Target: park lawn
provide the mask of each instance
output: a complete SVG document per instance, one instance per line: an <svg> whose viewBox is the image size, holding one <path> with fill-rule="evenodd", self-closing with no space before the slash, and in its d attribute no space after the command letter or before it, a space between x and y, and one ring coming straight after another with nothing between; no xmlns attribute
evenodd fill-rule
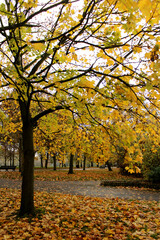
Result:
<svg viewBox="0 0 160 240"><path fill-rule="evenodd" d="M80 170L74 170L74 174L68 174L68 170L60 170L54 171L50 169L41 169L35 170L35 178L36 180L40 180L63 181L76 181L101 180L114 180L131 179L133 178L132 174L131 176L123 176L119 173L119 169L115 168L114 169L112 172L108 171L108 169L98 169L93 168L95 169L85 170L86 171ZM21 179L21 174L17 171L0 171L0 178L19 179Z"/></svg>
<svg viewBox="0 0 160 240"><path fill-rule="evenodd" d="M124 200L116 198L115 199L99 198L58 194L43 192L35 192L35 205L39 208L41 213L32 218L31 217L17 218L17 211L20 206L20 191L11 189L0 189L0 239L26 239L39 239L70 240L121 240L136 240L143 239L145 240L160 239L160 203L153 201Z"/></svg>

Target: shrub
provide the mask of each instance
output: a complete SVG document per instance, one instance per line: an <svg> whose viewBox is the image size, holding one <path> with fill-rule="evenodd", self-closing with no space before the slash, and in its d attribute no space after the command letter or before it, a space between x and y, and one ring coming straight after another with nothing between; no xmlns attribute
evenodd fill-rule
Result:
<svg viewBox="0 0 160 240"><path fill-rule="evenodd" d="M149 177L149 181L151 181L153 183L160 183L160 166L155 168L151 171L150 170Z"/></svg>
<svg viewBox="0 0 160 240"><path fill-rule="evenodd" d="M149 180L149 176L152 171L153 171L153 169L160 167L160 147L158 146L154 146L153 148L153 143L149 141L148 142L147 140L143 146L144 150L145 149L143 152L143 158L142 171L144 179Z"/></svg>

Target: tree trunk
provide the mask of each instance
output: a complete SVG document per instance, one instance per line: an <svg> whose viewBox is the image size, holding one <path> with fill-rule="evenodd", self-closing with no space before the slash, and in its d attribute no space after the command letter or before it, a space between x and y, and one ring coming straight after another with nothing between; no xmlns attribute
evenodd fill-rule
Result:
<svg viewBox="0 0 160 240"><path fill-rule="evenodd" d="M34 212L34 155L33 136L33 126L31 122L32 121L27 121L27 123L23 124L23 133L22 131L23 144L24 164L23 175L22 182L22 186L21 201L20 214L21 216L25 214L33 214Z"/></svg>
<svg viewBox="0 0 160 240"><path fill-rule="evenodd" d="M76 164L76 168L80 168L80 166L79 159Z"/></svg>
<svg viewBox="0 0 160 240"><path fill-rule="evenodd" d="M12 164L14 167L15 163L15 143L14 146L12 154Z"/></svg>
<svg viewBox="0 0 160 240"><path fill-rule="evenodd" d="M106 163L106 164L108 168L109 171L112 171L111 164L108 160Z"/></svg>
<svg viewBox="0 0 160 240"><path fill-rule="evenodd" d="M24 163L23 152L23 146L22 137L20 134L19 143L19 173L20 171L22 176L23 174Z"/></svg>
<svg viewBox="0 0 160 240"><path fill-rule="evenodd" d="M81 162L80 166L82 169L82 159Z"/></svg>
<svg viewBox="0 0 160 240"><path fill-rule="evenodd" d="M57 170L56 167L56 152L53 157L53 170L56 171Z"/></svg>
<svg viewBox="0 0 160 240"><path fill-rule="evenodd" d="M47 151L47 158L45 162L45 167L47 170L48 165L49 155Z"/></svg>
<svg viewBox="0 0 160 240"><path fill-rule="evenodd" d="M83 170L85 170L86 166L86 155L84 154L83 166Z"/></svg>
<svg viewBox="0 0 160 240"><path fill-rule="evenodd" d="M4 164L6 167L7 163L7 151L6 142L4 146L5 148L5 164Z"/></svg>
<svg viewBox="0 0 160 240"><path fill-rule="evenodd" d="M41 164L41 168L43 168L43 156L44 155L40 154Z"/></svg>
<svg viewBox="0 0 160 240"><path fill-rule="evenodd" d="M71 152L70 157L69 166L69 170L68 174L73 174L73 158L74 156Z"/></svg>
<svg viewBox="0 0 160 240"><path fill-rule="evenodd" d="M12 155L11 144L10 147L9 155L10 159L10 167L12 164Z"/></svg>

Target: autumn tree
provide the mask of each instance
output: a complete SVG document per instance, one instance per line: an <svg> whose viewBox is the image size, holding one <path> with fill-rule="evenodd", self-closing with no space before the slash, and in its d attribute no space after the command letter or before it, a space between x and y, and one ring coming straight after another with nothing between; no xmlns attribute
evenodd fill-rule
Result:
<svg viewBox="0 0 160 240"><path fill-rule="evenodd" d="M8 164L13 165L15 164L15 159L18 158L19 158L20 141L21 131L21 127L20 114L18 106L16 102L10 102L6 101L1 104L0 119L0 139L1 149L4 156L4 160L5 160L3 164L8 165ZM14 106L14 110L13 112L13 108ZM1 163L2 165L2 160Z"/></svg>
<svg viewBox="0 0 160 240"><path fill-rule="evenodd" d="M94 121L100 122L100 116L97 110L105 107L106 115L113 111L116 115L124 112L143 117L145 112L158 117L157 113L159 102L159 61L158 57L159 51L159 37L158 39L160 7L158 0L141 0L137 2L133 0L121 1L92 0L86 1L49 1L45 2L36 0L30 1L5 0L0 6L0 53L1 57L0 70L1 101L17 101L21 112L24 160L24 165L20 214L34 213L33 189L34 167L34 155L33 132L38 123L39 119L48 114L65 109L72 112L73 118L79 118L82 122L85 117ZM106 130L108 130L106 121Z"/></svg>
<svg viewBox="0 0 160 240"><path fill-rule="evenodd" d="M67 151L67 142L69 142L68 135L72 130L73 124L73 120L71 112L64 110L60 111L62 112L54 113L51 118L48 114L40 120L38 125L35 131L34 137L35 141L35 150L43 156L43 159L46 154L47 151L51 157L52 157L54 166L54 169L56 169L56 165L55 163L56 159L63 163L64 159L64 155L66 151L70 152L70 148L69 147Z"/></svg>

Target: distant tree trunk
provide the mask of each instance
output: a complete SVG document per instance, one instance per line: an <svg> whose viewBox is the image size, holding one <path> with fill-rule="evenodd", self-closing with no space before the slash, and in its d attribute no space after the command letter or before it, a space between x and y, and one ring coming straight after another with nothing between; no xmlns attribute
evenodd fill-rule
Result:
<svg viewBox="0 0 160 240"><path fill-rule="evenodd" d="M93 162L91 160L91 167L93 167Z"/></svg>
<svg viewBox="0 0 160 240"><path fill-rule="evenodd" d="M45 162L45 167L47 170L48 165L49 155L47 151L47 158Z"/></svg>
<svg viewBox="0 0 160 240"><path fill-rule="evenodd" d="M44 155L40 154L41 166L42 169L43 167L43 156Z"/></svg>
<svg viewBox="0 0 160 240"><path fill-rule="evenodd" d="M69 170L68 174L73 174L73 160L74 156L71 152L70 157L69 166Z"/></svg>
<svg viewBox="0 0 160 240"><path fill-rule="evenodd" d="M10 159L10 167L12 164L12 154L11 145L10 148L9 154L10 156L9 155Z"/></svg>
<svg viewBox="0 0 160 240"><path fill-rule="evenodd" d="M76 163L76 168L80 168L79 159Z"/></svg>
<svg viewBox="0 0 160 240"><path fill-rule="evenodd" d="M80 166L82 169L82 159L81 162Z"/></svg>
<svg viewBox="0 0 160 240"><path fill-rule="evenodd" d="M5 149L5 157L4 155L5 159L5 164L4 164L6 167L7 163L7 149L6 144L4 145Z"/></svg>
<svg viewBox="0 0 160 240"><path fill-rule="evenodd" d="M83 170L85 170L86 166L86 154L84 154L83 165Z"/></svg>
<svg viewBox="0 0 160 240"><path fill-rule="evenodd" d="M15 159L15 143L14 146L12 154L12 164L14 167L15 163L14 161Z"/></svg>
<svg viewBox="0 0 160 240"><path fill-rule="evenodd" d="M53 170L56 171L57 170L56 165L56 152L53 157Z"/></svg>
<svg viewBox="0 0 160 240"><path fill-rule="evenodd" d="M112 171L111 165L110 161L107 161L106 164L108 168L109 171Z"/></svg>
<svg viewBox="0 0 160 240"><path fill-rule="evenodd" d="M33 214L34 212L34 156L33 137L33 127L31 119L27 119L25 123L23 120L23 133L22 131L23 143L24 165L23 172L22 185L21 204L20 211L20 215L29 214Z"/></svg>

